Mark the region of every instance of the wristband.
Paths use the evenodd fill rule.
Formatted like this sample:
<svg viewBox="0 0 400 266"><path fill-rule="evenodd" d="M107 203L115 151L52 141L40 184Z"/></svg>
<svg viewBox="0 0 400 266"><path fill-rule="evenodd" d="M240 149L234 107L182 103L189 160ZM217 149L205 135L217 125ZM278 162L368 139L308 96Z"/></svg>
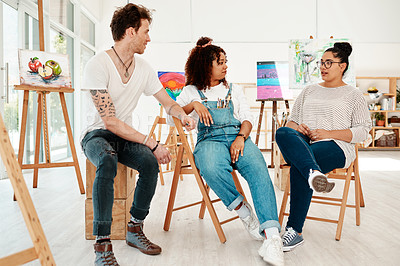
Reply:
<svg viewBox="0 0 400 266"><path fill-rule="evenodd" d="M156 145L153 149L151 149L152 154L153 152L154 154L154 152L157 148L159 144L158 141Z"/></svg>
<svg viewBox="0 0 400 266"><path fill-rule="evenodd" d="M146 135L144 140L142 144L145 145L149 137L149 135Z"/></svg>
<svg viewBox="0 0 400 266"><path fill-rule="evenodd" d="M236 135L239 136L240 136L244 138L245 141L247 139L245 135L241 133L240 133Z"/></svg>

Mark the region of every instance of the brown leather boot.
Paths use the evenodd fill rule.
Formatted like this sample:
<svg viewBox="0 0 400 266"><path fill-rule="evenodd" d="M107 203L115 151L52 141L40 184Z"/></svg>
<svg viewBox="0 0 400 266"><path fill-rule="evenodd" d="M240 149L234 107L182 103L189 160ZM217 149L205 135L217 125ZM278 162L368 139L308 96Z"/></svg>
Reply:
<svg viewBox="0 0 400 266"><path fill-rule="evenodd" d="M129 246L134 247L138 249L143 253L149 255L156 255L161 253L162 249L157 245L148 240L143 231L143 223L137 223L129 222L127 226L127 229L126 242Z"/></svg>
<svg viewBox="0 0 400 266"><path fill-rule="evenodd" d="M96 243L94 244L94 248L96 256L95 262L95 266L119 266L119 265L116 259L112 250L112 246L111 242L107 241L108 242Z"/></svg>

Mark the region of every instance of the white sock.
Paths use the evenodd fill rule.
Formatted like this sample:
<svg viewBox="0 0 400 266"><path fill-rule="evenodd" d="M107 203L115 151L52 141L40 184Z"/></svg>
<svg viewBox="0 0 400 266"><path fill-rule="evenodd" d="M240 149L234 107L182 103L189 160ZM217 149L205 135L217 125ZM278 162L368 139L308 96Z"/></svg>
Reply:
<svg viewBox="0 0 400 266"><path fill-rule="evenodd" d="M141 223L145 220L142 220L135 218L132 216L131 215L130 221L132 221L134 223Z"/></svg>
<svg viewBox="0 0 400 266"><path fill-rule="evenodd" d="M269 239L273 237L274 235L279 236L279 231L277 227L272 227L265 229L264 232L266 238Z"/></svg>
<svg viewBox="0 0 400 266"><path fill-rule="evenodd" d="M236 211L238 215L241 219L243 219L249 216L251 215L249 214L251 214L249 209L246 207L244 203L243 203L241 207L237 210Z"/></svg>

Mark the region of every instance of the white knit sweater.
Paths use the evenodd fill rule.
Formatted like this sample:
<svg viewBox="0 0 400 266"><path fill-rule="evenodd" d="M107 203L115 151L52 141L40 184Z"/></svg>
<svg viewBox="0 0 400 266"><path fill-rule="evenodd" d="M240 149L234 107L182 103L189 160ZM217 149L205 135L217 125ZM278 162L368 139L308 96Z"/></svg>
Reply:
<svg viewBox="0 0 400 266"><path fill-rule="evenodd" d="M334 140L343 151L345 155L346 159L345 167L348 167L355 158L355 143L359 143L366 139L371 128L372 124L366 102L360 90L348 85L332 88L327 88L318 84L314 84L306 87L297 98L291 112L289 120L293 121L298 124L306 124L312 130L318 129L333 130L351 129L352 133L352 139L350 143L340 140Z"/></svg>

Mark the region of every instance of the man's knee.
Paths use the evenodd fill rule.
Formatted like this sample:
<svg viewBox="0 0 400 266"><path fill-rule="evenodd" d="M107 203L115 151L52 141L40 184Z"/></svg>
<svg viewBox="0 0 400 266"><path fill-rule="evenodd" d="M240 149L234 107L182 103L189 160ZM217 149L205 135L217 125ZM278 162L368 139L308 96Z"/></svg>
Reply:
<svg viewBox="0 0 400 266"><path fill-rule="evenodd" d="M156 176L157 178L159 171L159 167L158 162L156 158L153 154L145 154L143 159L138 170L141 173L146 173L146 175L151 176Z"/></svg>
<svg viewBox="0 0 400 266"><path fill-rule="evenodd" d="M117 173L117 168L118 160L116 152L111 150L107 150L102 152L99 154L99 161L98 170L109 174L106 176L111 176L114 177Z"/></svg>

